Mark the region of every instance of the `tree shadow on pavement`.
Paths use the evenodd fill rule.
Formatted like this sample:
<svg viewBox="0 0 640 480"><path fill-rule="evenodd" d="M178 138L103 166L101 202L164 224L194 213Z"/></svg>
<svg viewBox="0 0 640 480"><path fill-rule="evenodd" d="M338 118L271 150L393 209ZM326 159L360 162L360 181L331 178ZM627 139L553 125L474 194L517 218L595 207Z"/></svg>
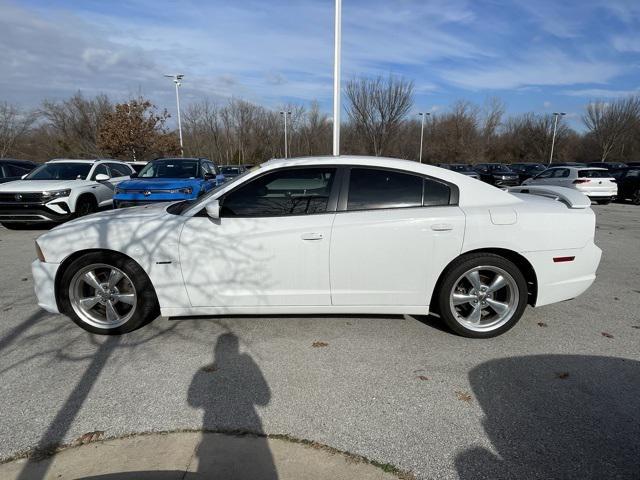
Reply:
<svg viewBox="0 0 640 480"><path fill-rule="evenodd" d="M485 414L484 427L496 453L480 447L472 448L459 454L456 459L456 466L461 479L597 479L611 478L622 479L640 479L640 362L621 358L569 355L540 355L492 360L473 369L469 375L472 388Z"/></svg>

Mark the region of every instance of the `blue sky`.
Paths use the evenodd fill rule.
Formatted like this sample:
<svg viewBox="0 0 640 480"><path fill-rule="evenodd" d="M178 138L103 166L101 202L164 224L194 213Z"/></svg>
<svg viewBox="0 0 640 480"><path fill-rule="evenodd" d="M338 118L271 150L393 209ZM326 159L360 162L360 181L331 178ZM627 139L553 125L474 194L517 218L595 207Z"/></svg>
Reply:
<svg viewBox="0 0 640 480"><path fill-rule="evenodd" d="M234 95L275 108L285 102L307 102L315 98L329 112L332 92L333 30L333 0L211 1L182 0L80 1L0 0L0 100L36 106L44 98L63 98L80 89L88 94L103 92L119 100L142 92L160 106L174 109L171 85L161 74L176 71L186 74L181 94L185 103L207 96L217 100ZM640 90L640 0L508 0L343 0L343 80L358 76L401 75L416 82L416 109L441 111L458 98L480 103L492 96L503 98L510 113L565 111L575 127L585 104L596 98L611 98Z"/></svg>

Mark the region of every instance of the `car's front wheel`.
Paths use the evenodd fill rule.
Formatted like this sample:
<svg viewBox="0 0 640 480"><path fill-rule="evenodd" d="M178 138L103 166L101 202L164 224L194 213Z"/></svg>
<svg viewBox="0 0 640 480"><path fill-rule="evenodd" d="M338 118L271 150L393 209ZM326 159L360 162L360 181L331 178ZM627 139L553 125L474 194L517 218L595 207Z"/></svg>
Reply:
<svg viewBox="0 0 640 480"><path fill-rule="evenodd" d="M500 335L514 326L523 314L527 303L527 282L521 271L513 262L495 254L479 253L462 256L446 270L438 292L438 312L449 328L460 335L473 338L487 338Z"/></svg>
<svg viewBox="0 0 640 480"><path fill-rule="evenodd" d="M609 198L605 199L600 199L596 200L597 204L602 205L607 205L611 203L611 199Z"/></svg>
<svg viewBox="0 0 640 480"><path fill-rule="evenodd" d="M159 313L158 302L152 284L143 269L133 260L123 256L97 252L84 255L74 260L64 271L60 284L60 301L63 313L69 316L77 325L90 332L99 334L114 335L126 333L136 329L157 317Z"/></svg>

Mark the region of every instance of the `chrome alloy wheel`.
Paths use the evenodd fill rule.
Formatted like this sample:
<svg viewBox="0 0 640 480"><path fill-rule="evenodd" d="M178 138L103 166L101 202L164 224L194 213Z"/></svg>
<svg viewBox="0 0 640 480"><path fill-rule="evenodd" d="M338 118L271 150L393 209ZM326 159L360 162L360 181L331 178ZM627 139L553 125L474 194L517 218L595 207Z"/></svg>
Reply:
<svg viewBox="0 0 640 480"><path fill-rule="evenodd" d="M485 332L497 329L509 321L518 307L519 299L519 290L516 282L510 274L501 268L494 266L479 266L471 269L460 276L456 281L450 295L450 309L455 319L464 327L474 331Z"/></svg>
<svg viewBox="0 0 640 480"><path fill-rule="evenodd" d="M121 270L108 264L92 264L81 269L73 276L69 288L69 298L72 308L81 320L95 327L106 329L116 328L127 322L133 315L136 309L137 295L132 280Z"/></svg>

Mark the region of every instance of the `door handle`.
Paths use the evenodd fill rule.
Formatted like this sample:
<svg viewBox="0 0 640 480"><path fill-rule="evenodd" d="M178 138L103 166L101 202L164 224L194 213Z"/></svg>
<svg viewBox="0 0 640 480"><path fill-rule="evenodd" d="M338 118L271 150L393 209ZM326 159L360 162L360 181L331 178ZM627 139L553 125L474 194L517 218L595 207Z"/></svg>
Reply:
<svg viewBox="0 0 640 480"><path fill-rule="evenodd" d="M301 239L303 240L307 240L311 241L316 240L322 240L323 238L323 234L319 233L305 233L301 235Z"/></svg>
<svg viewBox="0 0 640 480"><path fill-rule="evenodd" d="M431 229L435 231L448 231L453 230L453 225L444 223L439 223L441 224L435 224L431 225Z"/></svg>

